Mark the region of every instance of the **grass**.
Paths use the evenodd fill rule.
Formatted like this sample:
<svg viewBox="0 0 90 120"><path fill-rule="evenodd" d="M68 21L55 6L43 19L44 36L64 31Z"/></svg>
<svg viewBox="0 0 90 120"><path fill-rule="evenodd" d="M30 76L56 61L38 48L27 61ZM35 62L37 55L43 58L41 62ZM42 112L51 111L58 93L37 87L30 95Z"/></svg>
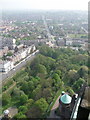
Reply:
<svg viewBox="0 0 90 120"><path fill-rule="evenodd" d="M71 38L88 38L88 35L86 34L69 34L67 35Z"/></svg>
<svg viewBox="0 0 90 120"><path fill-rule="evenodd" d="M60 95L62 91L62 89L61 89L57 91L56 95L53 100L48 109L47 114L48 115L49 115L51 110L57 99Z"/></svg>

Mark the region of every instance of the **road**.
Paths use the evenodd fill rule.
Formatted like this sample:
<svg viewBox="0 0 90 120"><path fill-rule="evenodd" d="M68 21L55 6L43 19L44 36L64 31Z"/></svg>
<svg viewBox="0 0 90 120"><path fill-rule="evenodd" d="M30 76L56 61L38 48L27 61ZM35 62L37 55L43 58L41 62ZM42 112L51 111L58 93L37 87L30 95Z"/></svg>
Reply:
<svg viewBox="0 0 90 120"><path fill-rule="evenodd" d="M42 19L44 23L45 28L47 32L47 34L49 41L55 42L54 41L56 40L53 39L48 27L47 23L45 19L45 16L42 16Z"/></svg>
<svg viewBox="0 0 90 120"><path fill-rule="evenodd" d="M47 31L48 38L51 39L51 35L49 29L48 30L48 25L47 24L44 16L42 16L42 19L44 23L46 31Z"/></svg>
<svg viewBox="0 0 90 120"><path fill-rule="evenodd" d="M87 35L88 33L88 31L83 27L80 28L85 32L86 32Z"/></svg>
<svg viewBox="0 0 90 120"><path fill-rule="evenodd" d="M37 49L37 51L33 53L23 60L17 64L14 68L15 69L13 69L7 73L1 73L0 76L0 84L5 81L5 79L10 77L16 73L18 71L24 66L26 65L28 61L33 60L34 57L35 59L36 54L34 54L39 52Z"/></svg>

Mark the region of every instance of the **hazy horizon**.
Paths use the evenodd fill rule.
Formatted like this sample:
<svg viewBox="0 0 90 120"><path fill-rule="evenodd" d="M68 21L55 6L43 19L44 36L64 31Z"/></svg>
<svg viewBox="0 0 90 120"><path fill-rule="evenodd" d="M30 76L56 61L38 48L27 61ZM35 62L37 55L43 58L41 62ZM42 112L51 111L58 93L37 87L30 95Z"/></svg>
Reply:
<svg viewBox="0 0 90 120"><path fill-rule="evenodd" d="M88 9L88 2L90 1L86 0L81 1L83 0L67 0L69 1L61 0L1 0L0 4L1 3L0 9L1 8L3 10L11 10L9 11L13 10L11 11L20 10L32 10L30 11L35 10L33 11L38 10L42 10L46 11L44 10L50 10L48 11L53 10L80 10L87 11Z"/></svg>

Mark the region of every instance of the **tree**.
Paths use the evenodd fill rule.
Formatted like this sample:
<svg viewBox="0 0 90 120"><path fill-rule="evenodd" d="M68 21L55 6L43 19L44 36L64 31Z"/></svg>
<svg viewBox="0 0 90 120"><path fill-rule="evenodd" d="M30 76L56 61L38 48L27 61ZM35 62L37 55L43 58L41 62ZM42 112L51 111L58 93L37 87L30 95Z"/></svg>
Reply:
<svg viewBox="0 0 90 120"><path fill-rule="evenodd" d="M50 80L49 79L45 79L43 77L41 82L40 82L42 89L47 88L51 86Z"/></svg>
<svg viewBox="0 0 90 120"><path fill-rule="evenodd" d="M25 93L18 88L16 86L12 91L11 95L16 98L19 99L20 95L23 95Z"/></svg>
<svg viewBox="0 0 90 120"><path fill-rule="evenodd" d="M48 102L48 98L52 97L52 90L49 88L44 88L42 94L43 98L45 98Z"/></svg>
<svg viewBox="0 0 90 120"><path fill-rule="evenodd" d="M54 73L52 78L56 80L57 82L60 78L59 75L56 73Z"/></svg>
<svg viewBox="0 0 90 120"><path fill-rule="evenodd" d="M55 73L57 73L61 79L62 74L61 76L61 71L60 70L56 70Z"/></svg>
<svg viewBox="0 0 90 120"><path fill-rule="evenodd" d="M26 115L21 112L20 112L14 116L14 119L18 120L19 119L26 119Z"/></svg>
<svg viewBox="0 0 90 120"><path fill-rule="evenodd" d="M68 83L71 85L79 78L78 74L76 70L69 70L68 74L68 78L66 79L68 79Z"/></svg>
<svg viewBox="0 0 90 120"><path fill-rule="evenodd" d="M20 41L18 40L16 40L16 45L20 45Z"/></svg>
<svg viewBox="0 0 90 120"><path fill-rule="evenodd" d="M77 54L79 55L75 55L71 57L71 61L73 64L82 65L86 65L86 64L88 60L88 56L81 54Z"/></svg>
<svg viewBox="0 0 90 120"><path fill-rule="evenodd" d="M88 75L88 67L86 66L81 66L81 67L78 71L79 74L81 78L86 77L84 76Z"/></svg>
<svg viewBox="0 0 90 120"><path fill-rule="evenodd" d="M12 81L14 80L16 83L16 89L15 87L11 89L10 90L11 96L13 100L13 101L10 100L10 96L8 99L9 94L7 97L7 94L3 100L5 102L6 102L4 107L6 108L9 102L15 102L19 109L18 117L25 117L25 116L27 112L27 117L33 118L38 118L42 117L43 118L47 110L49 104L52 102L53 98L58 90L64 88L66 89L62 89L66 91L72 95L73 95L75 90L76 93L80 88L84 81L86 81L88 78L88 70L87 66L89 66L86 59L86 55L84 55L88 53L81 53L78 51L70 49L63 48L61 49L55 49L49 48L45 46L45 50L44 47L40 48L43 51L39 51L42 53L36 56L35 59L27 64L26 68L23 69L14 76ZM10 87L11 83L9 86L5 83L5 85L4 86ZM20 102L19 103L19 104L16 103ZM90 69L89 72L90 74Z"/></svg>
<svg viewBox="0 0 90 120"><path fill-rule="evenodd" d="M45 71L46 71L47 68L47 72L50 72L50 69L52 69L54 67L55 60L50 57L46 57L46 56L41 55L41 54L37 55L37 57L32 62L30 66L32 71L32 74L34 76L36 75L36 73L38 73L37 67L38 65L41 64L39 67L41 68L41 65L45 65L43 67L44 72L46 73ZM46 68L45 67L46 67ZM36 69L36 70L35 69ZM37 71L36 70L37 70ZM41 70L40 71L41 71Z"/></svg>
<svg viewBox="0 0 90 120"><path fill-rule="evenodd" d="M24 81L22 83L21 90L22 90L27 94L29 90L28 82Z"/></svg>
<svg viewBox="0 0 90 120"><path fill-rule="evenodd" d="M41 73L46 74L47 72L47 70L45 66L41 64L36 64L36 67L35 65L33 71L34 75L38 75L36 74Z"/></svg>
<svg viewBox="0 0 90 120"><path fill-rule="evenodd" d="M8 52L7 55L8 56L12 56L14 54L12 52Z"/></svg>
<svg viewBox="0 0 90 120"><path fill-rule="evenodd" d="M20 106L19 108L19 112L22 112L23 114L27 112L28 108L27 110L27 106Z"/></svg>
<svg viewBox="0 0 90 120"><path fill-rule="evenodd" d="M41 97L42 90L41 89L41 85L39 85L35 88L37 89L34 89L32 93L32 97L36 100L40 99Z"/></svg>
<svg viewBox="0 0 90 120"><path fill-rule="evenodd" d="M10 104L11 98L10 94L3 93L2 96L2 105L4 105L4 106L8 104L9 102Z"/></svg>
<svg viewBox="0 0 90 120"><path fill-rule="evenodd" d="M25 68L25 70L28 74L28 78L31 74L30 62L29 64L28 62Z"/></svg>
<svg viewBox="0 0 90 120"><path fill-rule="evenodd" d="M53 84L56 89L56 90L62 86L62 83L60 78L58 74L56 73L54 73L52 79L53 77Z"/></svg>
<svg viewBox="0 0 90 120"><path fill-rule="evenodd" d="M32 91L36 88L35 87L34 82L33 81L29 81L28 83L29 89L27 90Z"/></svg>
<svg viewBox="0 0 90 120"><path fill-rule="evenodd" d="M31 107L27 113L27 117L32 118L42 118L44 115L48 107L48 104L44 98L40 98L42 99L37 100L33 106L32 109Z"/></svg>
<svg viewBox="0 0 90 120"><path fill-rule="evenodd" d="M40 118L43 116L41 116L41 112L39 108L34 105L28 110L27 114L27 118L30 118L28 119L33 118L37 118L35 119Z"/></svg>
<svg viewBox="0 0 90 120"><path fill-rule="evenodd" d="M45 66L41 64L39 64L38 63L37 68L38 73L41 73L46 74L47 72L47 70Z"/></svg>
<svg viewBox="0 0 90 120"><path fill-rule="evenodd" d="M44 98L42 98L40 99L35 102L35 106L39 108L41 110L42 114L45 113L46 109L47 111L48 105L48 104Z"/></svg>
<svg viewBox="0 0 90 120"><path fill-rule="evenodd" d="M34 85L32 87L36 88L39 83L40 80L36 78L31 76L30 79L30 81L27 83L30 85L29 83L31 81L32 83L30 84Z"/></svg>
<svg viewBox="0 0 90 120"><path fill-rule="evenodd" d="M83 83L85 82L84 79L80 78L79 77L78 81L75 81L74 85L73 83L73 87L74 91L77 91L75 92L79 91Z"/></svg>
<svg viewBox="0 0 90 120"><path fill-rule="evenodd" d="M46 45L42 45L44 46L41 46L40 51L40 53L46 56L53 57L54 49L51 48Z"/></svg>
<svg viewBox="0 0 90 120"><path fill-rule="evenodd" d="M19 101L20 105L22 105L26 103L28 99L27 95L23 94L25 95L21 95L20 98L20 103Z"/></svg>
<svg viewBox="0 0 90 120"><path fill-rule="evenodd" d="M72 96L75 94L72 88L68 86L66 86L65 91L66 91Z"/></svg>
<svg viewBox="0 0 90 120"><path fill-rule="evenodd" d="M30 109L34 103L34 100L33 99L29 99L26 104L27 108Z"/></svg>

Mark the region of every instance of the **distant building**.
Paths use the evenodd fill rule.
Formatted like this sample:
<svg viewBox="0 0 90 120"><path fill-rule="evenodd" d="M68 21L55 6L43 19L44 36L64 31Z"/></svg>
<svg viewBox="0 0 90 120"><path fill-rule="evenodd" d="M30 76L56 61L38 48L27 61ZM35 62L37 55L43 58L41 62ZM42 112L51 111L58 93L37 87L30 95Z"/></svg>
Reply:
<svg viewBox="0 0 90 120"><path fill-rule="evenodd" d="M33 44L39 43L37 42L40 40L20 40L20 44L27 45L27 46L31 46Z"/></svg>
<svg viewBox="0 0 90 120"><path fill-rule="evenodd" d="M29 55L30 53L35 51L36 49L35 45L29 46L24 48L20 48L23 46L21 45L17 52L15 52L13 56L8 57L8 60L12 61L15 65L16 62L18 62L22 59L23 59Z"/></svg>
<svg viewBox="0 0 90 120"><path fill-rule="evenodd" d="M58 46L65 46L66 44L66 40L63 38L59 38L56 42Z"/></svg>
<svg viewBox="0 0 90 120"><path fill-rule="evenodd" d="M34 44L35 46L39 44L40 43L46 43L47 39L39 39L35 40L20 40L20 44L21 44L25 45L30 46Z"/></svg>
<svg viewBox="0 0 90 120"><path fill-rule="evenodd" d="M20 51L21 59L25 58L28 54L27 51L27 49Z"/></svg>
<svg viewBox="0 0 90 120"><path fill-rule="evenodd" d="M73 41L71 39L67 39L69 40L66 40L66 46L72 46Z"/></svg>
<svg viewBox="0 0 90 120"><path fill-rule="evenodd" d="M32 47L33 51L33 53L36 49L35 45L30 46Z"/></svg>
<svg viewBox="0 0 90 120"><path fill-rule="evenodd" d="M90 43L85 43L83 46L84 51L85 50L89 50L90 46Z"/></svg>
<svg viewBox="0 0 90 120"><path fill-rule="evenodd" d="M0 57L4 57L2 56L7 54L9 49L8 49L7 45L5 48L4 46L1 50L0 48Z"/></svg>
<svg viewBox="0 0 90 120"><path fill-rule="evenodd" d="M14 47L16 48L14 49L15 51L16 52L24 48L24 45L22 44L19 45Z"/></svg>
<svg viewBox="0 0 90 120"><path fill-rule="evenodd" d="M1 38L0 41L0 47L1 49L6 46L10 49L14 49L16 45L16 43L15 45L16 40L12 38Z"/></svg>
<svg viewBox="0 0 90 120"><path fill-rule="evenodd" d="M45 45L48 45L50 47L54 47L54 44L50 41L45 43L47 44Z"/></svg>

